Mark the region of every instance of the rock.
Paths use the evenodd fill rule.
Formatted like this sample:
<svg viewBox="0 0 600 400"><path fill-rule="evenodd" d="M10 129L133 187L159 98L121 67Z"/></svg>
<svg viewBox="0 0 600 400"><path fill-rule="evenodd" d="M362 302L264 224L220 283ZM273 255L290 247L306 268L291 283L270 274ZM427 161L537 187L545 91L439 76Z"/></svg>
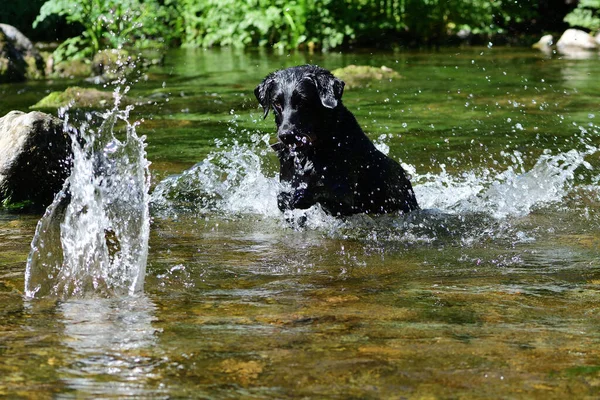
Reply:
<svg viewBox="0 0 600 400"><path fill-rule="evenodd" d="M146 67L144 61L141 57L136 58L131 56L128 51L121 49L107 49L99 51L94 57L91 64L91 68L93 76L86 79L86 82L97 84L104 84L120 78L128 76Z"/></svg>
<svg viewBox="0 0 600 400"><path fill-rule="evenodd" d="M126 50L110 49L100 51L93 57L92 64L92 71L96 76L109 75L116 76L121 72L126 69L134 67L135 63Z"/></svg>
<svg viewBox="0 0 600 400"><path fill-rule="evenodd" d="M128 51L115 49L100 50L91 60L87 59L77 59L65 60L55 64L52 56L46 58L46 68L47 74L60 78L66 78L70 79L79 78L86 78L86 82L97 84L103 84L144 71L153 65L157 65L163 62L163 58L155 58L149 59L141 55L134 56L130 55Z"/></svg>
<svg viewBox="0 0 600 400"><path fill-rule="evenodd" d="M91 82L97 82L100 84L124 77L127 77L147 70L150 66L163 64L164 58L164 54L160 53L145 52L144 54L131 55L128 51L121 49L107 49L99 52L95 55L92 61L92 71L94 75L86 81ZM150 58L147 56L155 56Z"/></svg>
<svg viewBox="0 0 600 400"><path fill-rule="evenodd" d="M72 107L83 108L104 108L113 104L114 102L113 92L106 92L91 88L84 88L75 86L68 88L62 92L52 92L30 108L35 109L43 109L64 107L72 103ZM121 100L121 104L131 104L131 100L123 95Z"/></svg>
<svg viewBox="0 0 600 400"><path fill-rule="evenodd" d="M16 75L11 75L18 80L22 80L26 78L33 79L39 79L44 77L45 71L45 64L44 60L31 41L16 28L10 25L0 23L0 30L4 38L0 37L0 58L9 57L8 63L12 63L17 66L18 72ZM6 54L2 54L4 49Z"/></svg>
<svg viewBox="0 0 600 400"><path fill-rule="evenodd" d="M368 66L363 66L349 65L345 67L333 70L332 74L341 79L345 82L346 88L350 88L368 86L374 82L391 79L398 79L402 76L390 68L383 66L379 68Z"/></svg>
<svg viewBox="0 0 600 400"><path fill-rule="evenodd" d="M589 34L581 30L575 29L567 29L563 34L556 44L559 51L565 53L576 51L585 50L592 50L597 48L597 44L593 37Z"/></svg>
<svg viewBox="0 0 600 400"><path fill-rule="evenodd" d="M0 201L5 204L26 203L44 207L51 203L55 194L61 189L65 180L69 176L71 165L71 144L69 135L63 132L63 124L61 120L44 113L36 112L25 113L18 111L12 111L0 119Z"/></svg>
<svg viewBox="0 0 600 400"><path fill-rule="evenodd" d="M26 64L22 58L20 58L11 40L6 36L2 30L0 30L0 83L15 82L26 80Z"/></svg>
<svg viewBox="0 0 600 400"><path fill-rule="evenodd" d="M48 66L52 71L52 75L59 78L63 78L72 79L76 78L87 77L92 74L92 69L91 65L88 61L80 59L62 61L56 64L55 65L52 56L49 60L50 66Z"/></svg>
<svg viewBox="0 0 600 400"><path fill-rule="evenodd" d="M554 39L552 35L548 34L549 35L544 35L539 41L532 45L532 48L536 48L545 52L550 51L552 46L554 43Z"/></svg>

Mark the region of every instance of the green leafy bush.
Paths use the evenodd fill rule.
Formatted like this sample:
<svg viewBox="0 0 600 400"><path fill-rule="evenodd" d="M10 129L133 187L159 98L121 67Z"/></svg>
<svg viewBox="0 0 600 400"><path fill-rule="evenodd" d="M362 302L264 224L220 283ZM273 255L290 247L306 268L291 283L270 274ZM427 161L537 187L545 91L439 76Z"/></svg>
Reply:
<svg viewBox="0 0 600 400"><path fill-rule="evenodd" d="M377 0L248 0L207 0L199 2L194 0L179 0L186 32L184 41L187 45L208 47L216 45L230 45L239 47L272 45L277 48L297 48L308 44L327 49L357 42L377 43L388 38L407 38L414 43L439 43L463 28L475 34L491 35L503 32L502 26L522 22L535 17L537 8L536 4L525 7L500 0Z"/></svg>
<svg viewBox="0 0 600 400"><path fill-rule="evenodd" d="M35 25L52 15L63 16L70 23L80 25L84 33L61 44L56 54L60 58L90 57L102 48L129 46L141 47L150 45L180 43L184 45L204 47L219 46L247 47L252 46L269 46L280 49L311 48L331 49L346 45L378 45L382 43L440 44L459 30L466 30L474 34L487 35L502 33L504 26L527 21L536 16L538 6L534 3L523 6L519 3L495 0L238 0L48 0L42 7ZM600 0L582 0L581 4L596 3Z"/></svg>
<svg viewBox="0 0 600 400"><path fill-rule="evenodd" d="M573 27L580 27L595 32L600 31L600 0L580 0L577 7L571 12L565 16L564 21Z"/></svg>
<svg viewBox="0 0 600 400"><path fill-rule="evenodd" d="M57 62L65 59L92 58L99 50L107 48L120 48L126 44L141 47L172 40L176 37L176 29L181 28L180 21L177 17L176 0L167 0L160 3L156 0L147 1L133 0L48 0L43 5L38 16L34 22L34 27L52 15L64 16L69 24L80 24L84 30L81 35L67 39L55 50L54 55Z"/></svg>
<svg viewBox="0 0 600 400"><path fill-rule="evenodd" d="M186 30L184 41L185 45L207 47L216 45L242 47L255 45L262 46L269 44L278 47L297 47L306 41L307 0L288 1L280 0L252 0L248 1L232 0L208 0L200 2L193 0L181 0L181 7Z"/></svg>

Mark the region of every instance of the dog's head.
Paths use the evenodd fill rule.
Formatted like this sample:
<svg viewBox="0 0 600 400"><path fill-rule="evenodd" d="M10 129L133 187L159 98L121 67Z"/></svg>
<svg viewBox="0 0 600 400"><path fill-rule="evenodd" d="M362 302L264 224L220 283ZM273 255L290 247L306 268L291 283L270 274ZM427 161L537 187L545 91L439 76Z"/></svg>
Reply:
<svg viewBox="0 0 600 400"><path fill-rule="evenodd" d="M285 144L299 150L314 145L320 140L332 118L326 117L340 105L344 87L344 82L332 75L328 70L312 65L304 65L277 71L269 75L256 88L254 92L264 111L264 118L273 109L278 130L278 138Z"/></svg>

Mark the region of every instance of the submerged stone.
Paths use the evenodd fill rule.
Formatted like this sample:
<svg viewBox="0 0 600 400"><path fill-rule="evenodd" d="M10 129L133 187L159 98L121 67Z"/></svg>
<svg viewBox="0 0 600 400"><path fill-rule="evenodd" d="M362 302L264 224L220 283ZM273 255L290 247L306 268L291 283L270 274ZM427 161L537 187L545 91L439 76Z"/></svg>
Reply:
<svg viewBox="0 0 600 400"><path fill-rule="evenodd" d="M333 75L341 79L345 82L347 88L361 87L368 86L372 83L384 80L397 79L401 78L400 74L390 68L383 66L379 68L370 66L365 66L349 65L343 68L336 69L332 71Z"/></svg>
<svg viewBox="0 0 600 400"><path fill-rule="evenodd" d="M19 111L12 111L0 119L0 201L6 205L17 203L31 203L37 206L46 206L51 202L55 194L62 188L63 184L69 173L71 165L71 144L69 135L63 132L63 125L62 121L50 115L35 111L27 114Z"/></svg>

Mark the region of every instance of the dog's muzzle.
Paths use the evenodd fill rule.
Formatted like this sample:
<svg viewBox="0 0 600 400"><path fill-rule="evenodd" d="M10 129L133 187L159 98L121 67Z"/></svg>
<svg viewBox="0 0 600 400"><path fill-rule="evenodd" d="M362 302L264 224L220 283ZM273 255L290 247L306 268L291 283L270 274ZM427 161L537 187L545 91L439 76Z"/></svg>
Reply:
<svg viewBox="0 0 600 400"><path fill-rule="evenodd" d="M285 132L280 132L278 135L279 140L289 147L297 148L301 148L312 144L312 138L308 135L291 131L287 131Z"/></svg>

